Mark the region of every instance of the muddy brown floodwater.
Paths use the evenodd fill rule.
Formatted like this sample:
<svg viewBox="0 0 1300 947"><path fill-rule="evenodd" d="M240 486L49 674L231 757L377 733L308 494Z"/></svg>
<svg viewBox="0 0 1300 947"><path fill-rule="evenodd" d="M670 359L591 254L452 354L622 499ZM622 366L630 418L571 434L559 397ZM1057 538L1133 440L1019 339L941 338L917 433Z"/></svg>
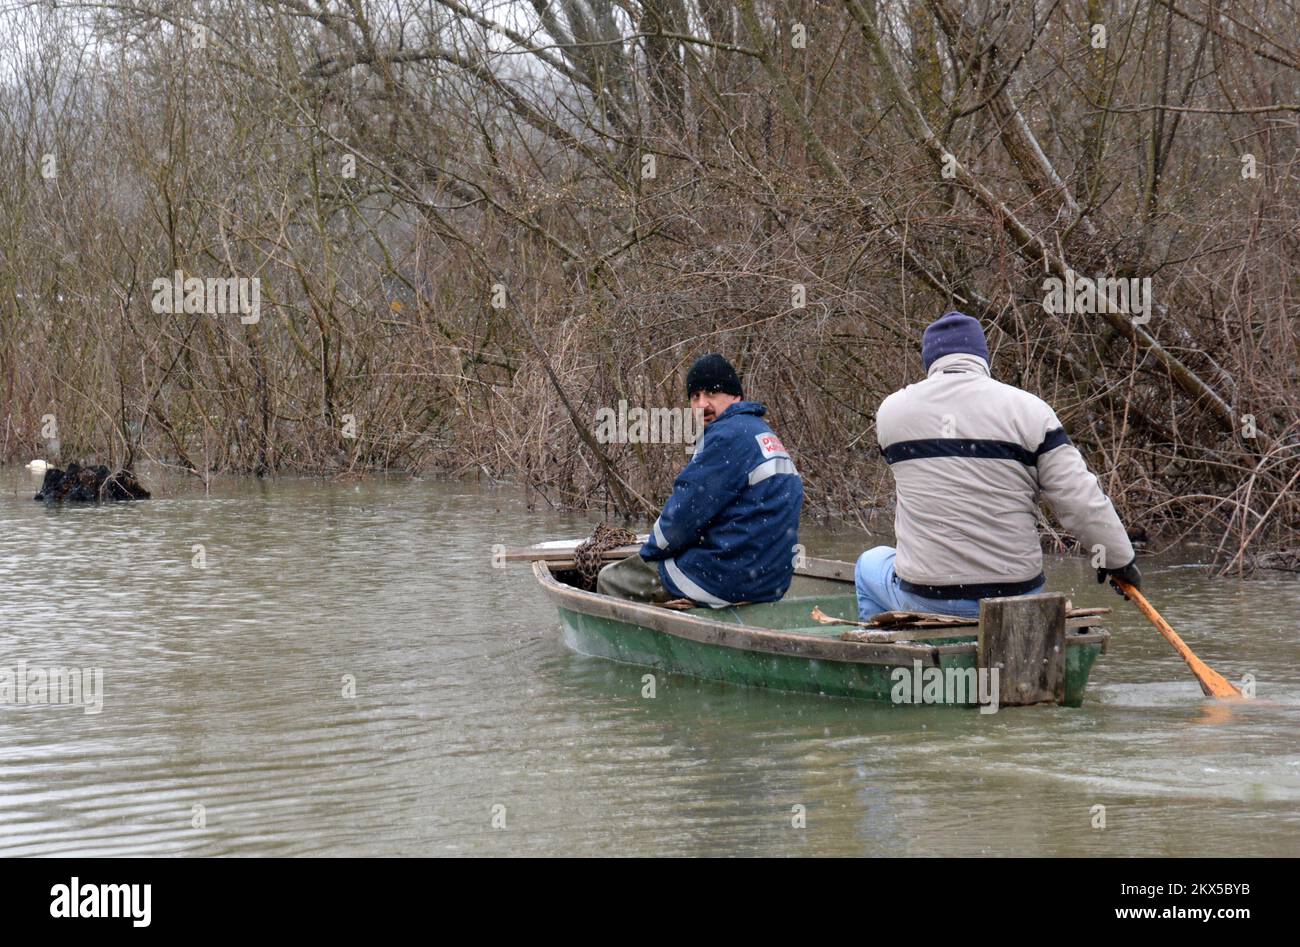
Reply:
<svg viewBox="0 0 1300 947"><path fill-rule="evenodd" d="M1049 587L1068 591L1077 605L1114 605L1112 646L1095 669L1083 708L1009 709L990 715L939 707L896 707L772 692L661 675L654 700L641 697L643 670L571 653L562 643L558 618L523 565L494 569L491 546L586 534L597 517L529 509L515 489L393 478L344 483L291 480L219 482L208 497L189 482L144 474L155 500L93 508L47 508L30 500L39 482L19 468L0 472L0 669L68 667L102 675L101 707L0 704L0 854L106 855L811 854L852 855L1298 855L1300 846L1300 584L1289 574L1248 581L1215 580L1189 559L1143 560L1148 595L1203 659L1234 681L1252 673L1260 702L1234 707L1207 702L1178 656L1131 606L1097 585L1083 559L1049 559ZM810 554L850 558L869 541L862 534L808 528L800 536ZM792 827L793 806L805 807L806 827ZM1094 828L1096 806L1105 806L1106 828Z"/></svg>

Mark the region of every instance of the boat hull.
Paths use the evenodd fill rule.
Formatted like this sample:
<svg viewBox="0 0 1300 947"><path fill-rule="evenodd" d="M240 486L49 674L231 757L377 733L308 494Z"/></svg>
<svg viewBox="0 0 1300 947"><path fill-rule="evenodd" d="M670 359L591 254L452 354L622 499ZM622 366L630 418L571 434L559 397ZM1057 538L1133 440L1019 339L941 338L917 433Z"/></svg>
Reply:
<svg viewBox="0 0 1300 947"><path fill-rule="evenodd" d="M565 644L577 653L656 670L736 685L768 688L784 691L892 703L896 666L912 672L911 664L865 664L745 650L703 643L615 620L588 615L562 608L558 609ZM1102 648L1100 643L1070 646L1066 656L1065 706L1081 706L1091 670ZM944 670L976 668L976 655L973 647L965 651L947 651L938 655L937 666ZM973 694L968 706L976 705Z"/></svg>
<svg viewBox="0 0 1300 947"><path fill-rule="evenodd" d="M683 613L597 595L558 582L546 564L536 563L534 572L557 608L566 645L578 653L665 672L732 684L801 693L893 703L897 669L939 668L944 674L978 668L974 628L969 639L878 644L841 641L835 631L810 634L805 629L755 628L748 620L760 617L791 622L796 614L809 614L813 601L799 598L767 606L741 606L713 616L701 609ZM1066 638L1065 681L1062 705L1081 705L1090 673L1106 642L1108 633L1098 629L1077 629ZM838 617L848 617L852 596L817 600L823 610ZM957 706L976 706L977 695L972 692L966 702Z"/></svg>

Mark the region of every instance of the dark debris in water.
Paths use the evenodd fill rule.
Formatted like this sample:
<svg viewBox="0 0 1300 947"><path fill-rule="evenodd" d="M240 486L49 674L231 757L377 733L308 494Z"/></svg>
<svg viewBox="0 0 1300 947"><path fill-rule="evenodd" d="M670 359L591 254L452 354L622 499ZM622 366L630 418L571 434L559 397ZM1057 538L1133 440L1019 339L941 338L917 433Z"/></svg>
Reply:
<svg viewBox="0 0 1300 947"><path fill-rule="evenodd" d="M34 500L49 502L98 502L102 500L137 500L150 498L150 493L139 484L131 470L121 470L112 475L106 466L83 467L72 461L66 469L50 468L46 470L42 486Z"/></svg>
<svg viewBox="0 0 1300 947"><path fill-rule="evenodd" d="M1259 568L1300 573L1300 547L1293 549L1281 549L1262 553L1255 557L1254 564Z"/></svg>

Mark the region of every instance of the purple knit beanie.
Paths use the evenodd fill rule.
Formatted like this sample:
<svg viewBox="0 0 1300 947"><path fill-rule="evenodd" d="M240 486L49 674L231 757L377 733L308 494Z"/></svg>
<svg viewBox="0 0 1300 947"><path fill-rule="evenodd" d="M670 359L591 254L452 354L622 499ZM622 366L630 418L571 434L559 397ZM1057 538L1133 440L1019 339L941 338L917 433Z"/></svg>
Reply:
<svg viewBox="0 0 1300 947"><path fill-rule="evenodd" d="M924 331L922 345L922 356L924 368L928 372L933 362L944 356L959 353L978 356L988 363L990 358L984 334L978 320L962 313L953 311L946 314L929 325Z"/></svg>

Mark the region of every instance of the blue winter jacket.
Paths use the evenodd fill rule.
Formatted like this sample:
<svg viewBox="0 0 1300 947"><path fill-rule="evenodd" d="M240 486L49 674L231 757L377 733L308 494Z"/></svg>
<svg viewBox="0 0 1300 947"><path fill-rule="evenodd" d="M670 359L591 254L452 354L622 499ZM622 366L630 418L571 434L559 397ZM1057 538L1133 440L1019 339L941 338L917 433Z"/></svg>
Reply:
<svg viewBox="0 0 1300 947"><path fill-rule="evenodd" d="M801 478L783 444L762 419L767 408L755 402L742 401L731 406L706 427L695 454L675 481L674 490L639 555L647 561L658 561L661 580L669 592L716 608L739 602L766 602L781 599L792 581L803 489Z"/></svg>

